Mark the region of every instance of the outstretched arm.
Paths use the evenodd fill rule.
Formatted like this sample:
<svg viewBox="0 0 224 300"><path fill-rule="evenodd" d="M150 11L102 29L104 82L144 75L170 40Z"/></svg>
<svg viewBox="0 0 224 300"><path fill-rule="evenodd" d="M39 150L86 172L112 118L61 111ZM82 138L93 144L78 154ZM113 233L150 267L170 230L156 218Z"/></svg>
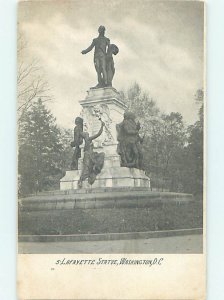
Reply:
<svg viewBox="0 0 224 300"><path fill-rule="evenodd" d="M104 122L101 121L101 127L98 133L89 138L90 140L91 141L95 139L101 135L102 134L104 125L105 125Z"/></svg>
<svg viewBox="0 0 224 300"><path fill-rule="evenodd" d="M84 50L83 49L81 53L84 54L85 54L91 51L95 45L94 43L94 39L92 43L88 48Z"/></svg>

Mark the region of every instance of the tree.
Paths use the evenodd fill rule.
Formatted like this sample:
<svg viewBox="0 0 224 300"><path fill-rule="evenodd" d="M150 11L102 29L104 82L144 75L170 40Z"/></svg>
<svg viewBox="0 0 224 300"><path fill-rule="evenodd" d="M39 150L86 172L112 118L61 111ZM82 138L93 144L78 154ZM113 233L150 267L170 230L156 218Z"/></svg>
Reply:
<svg viewBox="0 0 224 300"><path fill-rule="evenodd" d="M182 150L185 142L185 128L183 122L182 114L173 112L167 115L162 115L163 125L162 131L161 148L161 161L163 172L163 177L168 176L170 177L172 175L169 169L171 162L173 165L176 161L176 154Z"/></svg>
<svg viewBox="0 0 224 300"><path fill-rule="evenodd" d="M60 128L60 143L62 144L63 148L61 152L60 160L61 162L61 169L64 174L65 174L65 172L71 168L72 157L73 155L74 149L70 146L71 142L73 139L73 131L72 129L68 129Z"/></svg>
<svg viewBox="0 0 224 300"><path fill-rule="evenodd" d="M151 133L148 140L144 157L145 157L146 163L149 167L149 172L151 173L152 179L154 186L164 188L171 190L178 190L180 189L178 177L178 166L179 158L182 152L184 145L186 142L186 131L181 114L173 112L169 114L161 114L156 118L152 119L150 123L151 129Z"/></svg>
<svg viewBox="0 0 224 300"><path fill-rule="evenodd" d="M18 124L20 125L22 117L27 110L31 107L32 103L40 97L43 102L51 100L51 96L49 94L49 86L47 82L44 77L38 62L36 59L31 60L31 61L27 59L27 44L24 40L23 36L19 33L17 43L17 58L18 62L17 73L17 104Z"/></svg>
<svg viewBox="0 0 224 300"><path fill-rule="evenodd" d="M195 99L196 103L200 105L199 109L198 114L199 119L192 125L188 127L188 143L185 149L185 164L184 166L185 170L185 174L182 178L183 184L186 192L191 192L201 195L203 192L203 137L204 127L203 129L204 117L203 111L204 103L203 105L204 97L204 93L202 89L196 92Z"/></svg>
<svg viewBox="0 0 224 300"><path fill-rule="evenodd" d="M151 120L157 116L158 116L159 112L159 110L154 100L148 95L150 94L145 91L144 92L138 83L134 83L127 91L127 92L122 91L121 94L124 102L127 106L127 109L135 113L136 117L140 121L141 125L141 132L145 134L145 135L149 135L151 131L151 127L150 124Z"/></svg>
<svg viewBox="0 0 224 300"><path fill-rule="evenodd" d="M56 120L50 112L45 106L39 97L38 101L34 102L31 108L24 114L19 134L20 143L19 144L18 172L20 176L20 193L24 195L25 194L42 191L42 190L51 188L59 178L61 174L61 164L62 166L61 154L63 151L63 146L60 140L60 131L55 122Z"/></svg>

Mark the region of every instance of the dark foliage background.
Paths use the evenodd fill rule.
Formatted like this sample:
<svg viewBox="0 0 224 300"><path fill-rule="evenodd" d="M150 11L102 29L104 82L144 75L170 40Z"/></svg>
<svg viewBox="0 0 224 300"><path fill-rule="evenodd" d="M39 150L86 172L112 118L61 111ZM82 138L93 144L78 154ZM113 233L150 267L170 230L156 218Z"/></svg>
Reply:
<svg viewBox="0 0 224 300"><path fill-rule="evenodd" d="M71 131L60 129L56 124L56 120L51 113L46 107L40 98L39 98L24 114L20 122L19 133L18 174L19 172L19 195L22 196L29 194L40 192L44 190L59 189L59 180L64 174L65 170L69 168L69 164L72 150L67 140L71 138Z"/></svg>

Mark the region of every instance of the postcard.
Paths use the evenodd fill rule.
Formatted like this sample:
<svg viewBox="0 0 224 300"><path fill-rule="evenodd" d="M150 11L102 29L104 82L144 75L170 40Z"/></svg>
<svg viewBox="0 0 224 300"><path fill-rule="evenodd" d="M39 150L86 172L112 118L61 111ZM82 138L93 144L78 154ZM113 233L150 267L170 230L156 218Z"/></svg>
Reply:
<svg viewBox="0 0 224 300"><path fill-rule="evenodd" d="M205 66L205 6L203 1L97 0L31 0L18 2L17 69L18 195L18 257L17 261L18 299L24 300L55 299L134 299L161 300L205 300L206 265L205 162L204 109L206 105Z"/></svg>

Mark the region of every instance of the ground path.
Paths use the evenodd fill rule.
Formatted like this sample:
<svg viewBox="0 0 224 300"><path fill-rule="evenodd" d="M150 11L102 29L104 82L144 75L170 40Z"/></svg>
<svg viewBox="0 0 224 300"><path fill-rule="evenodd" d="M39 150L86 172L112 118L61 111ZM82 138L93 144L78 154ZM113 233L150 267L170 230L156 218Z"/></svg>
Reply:
<svg viewBox="0 0 224 300"><path fill-rule="evenodd" d="M19 242L19 253L33 253L40 254L51 253L49 254L64 253L68 254L77 253L145 253L164 253L168 254L177 253L183 254L184 253L202 253L203 247L202 239L202 235L187 235L183 236L166 237L158 238L141 239L125 240L97 241L66 242Z"/></svg>

